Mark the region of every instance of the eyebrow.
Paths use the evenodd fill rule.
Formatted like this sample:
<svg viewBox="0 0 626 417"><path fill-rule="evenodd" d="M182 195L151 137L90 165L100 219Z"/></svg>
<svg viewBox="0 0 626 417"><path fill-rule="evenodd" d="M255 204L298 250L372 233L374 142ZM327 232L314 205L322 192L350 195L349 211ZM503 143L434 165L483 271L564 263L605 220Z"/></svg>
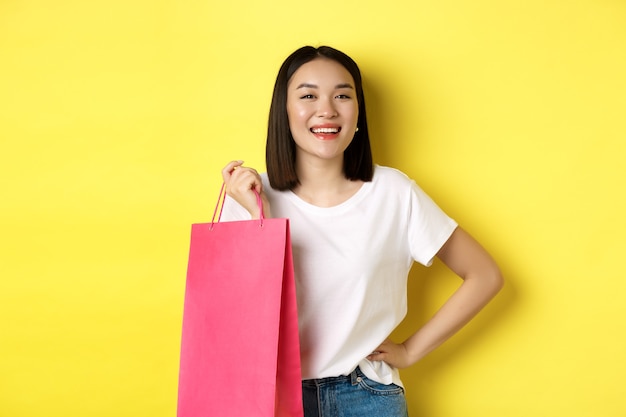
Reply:
<svg viewBox="0 0 626 417"><path fill-rule="evenodd" d="M314 84L307 83L303 83L299 85L296 89L306 88L310 88L314 89L318 88L318 86ZM350 89L354 89L354 87L349 83L343 83L335 86L335 89L346 89L344 88Z"/></svg>

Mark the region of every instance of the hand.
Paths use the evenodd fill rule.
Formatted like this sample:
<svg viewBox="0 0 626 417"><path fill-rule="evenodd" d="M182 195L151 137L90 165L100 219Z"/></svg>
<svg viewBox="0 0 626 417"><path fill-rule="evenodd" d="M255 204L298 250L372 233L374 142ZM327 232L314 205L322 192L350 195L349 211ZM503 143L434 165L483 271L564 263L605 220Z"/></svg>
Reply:
<svg viewBox="0 0 626 417"><path fill-rule="evenodd" d="M264 192L261 177L255 169L243 166L243 161L239 160L231 162L225 166L222 172L227 194L247 210L248 210L254 219L260 218L260 213L256 196L253 190L256 190L262 198L265 217L270 217L269 204Z"/></svg>
<svg viewBox="0 0 626 417"><path fill-rule="evenodd" d="M378 346L374 352L367 357L368 360L373 361L383 361L393 367L400 369L408 367L414 363L410 359L408 352L404 344L397 344L388 339Z"/></svg>

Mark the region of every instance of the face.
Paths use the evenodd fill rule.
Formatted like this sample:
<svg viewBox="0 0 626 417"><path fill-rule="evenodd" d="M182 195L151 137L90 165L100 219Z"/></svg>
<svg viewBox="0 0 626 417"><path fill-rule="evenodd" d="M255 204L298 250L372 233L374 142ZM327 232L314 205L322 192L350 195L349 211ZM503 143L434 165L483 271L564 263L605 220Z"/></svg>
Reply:
<svg viewBox="0 0 626 417"><path fill-rule="evenodd" d="M304 158L309 158L338 161L343 161L343 153L351 142L355 134L358 120L358 105L354 81L347 69L337 62L329 59L319 58L302 65L293 75L289 82L287 92L287 111L290 129L296 144L296 161L301 163Z"/></svg>

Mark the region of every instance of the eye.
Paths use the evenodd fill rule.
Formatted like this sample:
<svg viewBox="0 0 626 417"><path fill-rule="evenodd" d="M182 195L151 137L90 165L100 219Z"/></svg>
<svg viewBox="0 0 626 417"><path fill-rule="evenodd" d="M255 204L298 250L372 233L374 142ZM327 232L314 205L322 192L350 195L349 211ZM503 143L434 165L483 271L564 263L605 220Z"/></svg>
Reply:
<svg viewBox="0 0 626 417"><path fill-rule="evenodd" d="M306 94L300 97L302 99L311 99L315 98L314 95L310 94Z"/></svg>
<svg viewBox="0 0 626 417"><path fill-rule="evenodd" d="M344 100L348 100L352 97L346 94L340 94L335 96L336 99Z"/></svg>

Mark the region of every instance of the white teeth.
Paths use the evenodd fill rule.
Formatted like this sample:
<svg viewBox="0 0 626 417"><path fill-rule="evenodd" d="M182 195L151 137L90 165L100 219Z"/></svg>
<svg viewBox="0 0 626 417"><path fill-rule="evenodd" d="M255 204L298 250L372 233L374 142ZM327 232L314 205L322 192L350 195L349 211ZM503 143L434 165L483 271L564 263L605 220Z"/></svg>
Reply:
<svg viewBox="0 0 626 417"><path fill-rule="evenodd" d="M336 128L314 128L310 130L314 133L338 133L340 129Z"/></svg>

